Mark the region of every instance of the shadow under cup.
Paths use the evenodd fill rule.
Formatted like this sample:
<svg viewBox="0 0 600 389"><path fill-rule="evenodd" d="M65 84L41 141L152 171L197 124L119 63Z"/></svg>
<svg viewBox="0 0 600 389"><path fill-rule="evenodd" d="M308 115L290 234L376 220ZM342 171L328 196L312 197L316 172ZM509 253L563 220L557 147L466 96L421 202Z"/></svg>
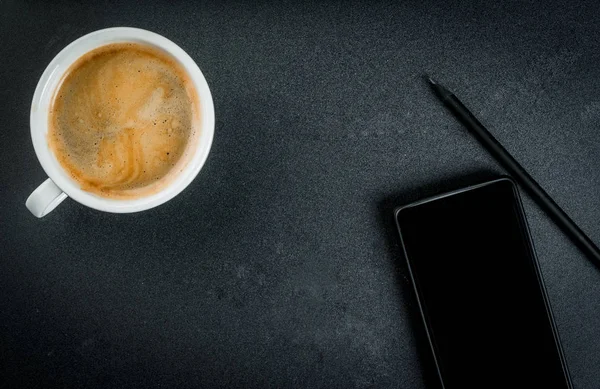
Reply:
<svg viewBox="0 0 600 389"><path fill-rule="evenodd" d="M49 179L37 188L27 200L26 205L35 216L42 217L48 213L68 196L86 206L102 211L119 213L136 212L152 208L170 200L188 186L200 171L208 156L213 139L215 118L212 97L204 76L192 58L173 42L157 34L140 29L119 27L96 31L76 40L60 52L52 61L44 72L37 86L33 99L30 119L32 140L36 154ZM188 140L186 148L186 159L168 179L168 183L155 192L142 197L115 199L104 197L81 189L80 184L65 171L48 145L48 136L49 112L55 92L60 86L61 81L74 63L91 51L103 46L118 43L132 43L157 49L173 59L187 73L188 79L198 96L196 110L198 116L195 128L196 134Z"/></svg>

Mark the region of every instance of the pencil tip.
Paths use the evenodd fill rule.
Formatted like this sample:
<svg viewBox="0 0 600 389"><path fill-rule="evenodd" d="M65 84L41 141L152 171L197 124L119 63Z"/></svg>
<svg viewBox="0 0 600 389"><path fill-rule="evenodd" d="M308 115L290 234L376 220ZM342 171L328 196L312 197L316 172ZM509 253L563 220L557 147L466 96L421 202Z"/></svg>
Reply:
<svg viewBox="0 0 600 389"><path fill-rule="evenodd" d="M426 80L437 95L445 99L453 94L441 84L439 83L434 79L428 75L425 74L424 76Z"/></svg>
<svg viewBox="0 0 600 389"><path fill-rule="evenodd" d="M425 78L429 83L433 85L437 85L437 83L434 79L429 76L430 75L425 74Z"/></svg>

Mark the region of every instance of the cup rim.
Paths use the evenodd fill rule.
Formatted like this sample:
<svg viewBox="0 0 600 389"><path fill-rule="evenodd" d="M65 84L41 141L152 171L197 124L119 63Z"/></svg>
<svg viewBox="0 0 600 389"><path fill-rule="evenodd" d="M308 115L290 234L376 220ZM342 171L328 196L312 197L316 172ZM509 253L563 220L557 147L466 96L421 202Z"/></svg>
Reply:
<svg viewBox="0 0 600 389"><path fill-rule="evenodd" d="M30 117L30 129L32 140L37 157L43 169L56 185L71 198L84 205L97 210L115 213L125 213L143 211L160 205L173 198L187 187L198 174L206 161L213 141L215 120L214 107L211 93L203 73L193 59L182 49L172 41L154 32L132 27L113 27L92 32L81 37L69 44L56 55L45 69L37 84L32 101ZM103 197L83 190L75 180L70 177L57 160L47 142L48 124L48 107L59 81L74 62L88 52L104 45L122 42L130 42L146 44L162 50L179 62L189 76L198 95L200 119L200 132L190 159L182 169L164 188L150 195L131 199L114 199Z"/></svg>

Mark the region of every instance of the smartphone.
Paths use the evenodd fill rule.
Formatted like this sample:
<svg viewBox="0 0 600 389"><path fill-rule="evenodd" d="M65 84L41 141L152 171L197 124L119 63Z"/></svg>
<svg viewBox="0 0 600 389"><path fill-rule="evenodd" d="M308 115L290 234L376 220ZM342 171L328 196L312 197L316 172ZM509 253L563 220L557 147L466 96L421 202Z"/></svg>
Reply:
<svg viewBox="0 0 600 389"><path fill-rule="evenodd" d="M409 270L435 363L443 388L520 388L571 389L572 385L534 250L517 188L511 179L502 177L498 179L396 208L395 216Z"/></svg>

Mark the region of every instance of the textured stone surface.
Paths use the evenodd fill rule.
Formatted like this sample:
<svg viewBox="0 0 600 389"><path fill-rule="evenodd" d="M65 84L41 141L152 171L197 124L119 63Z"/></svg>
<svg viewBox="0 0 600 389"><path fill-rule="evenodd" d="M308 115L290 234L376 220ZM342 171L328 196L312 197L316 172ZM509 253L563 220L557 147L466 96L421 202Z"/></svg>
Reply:
<svg viewBox="0 0 600 389"><path fill-rule="evenodd" d="M0 3L0 110L3 128L0 132L0 222L0 375L13 387L373 387L434 388L436 384L411 289L391 218L393 206L503 172L480 145L441 107L420 77L426 70L450 87L587 233L600 243L600 66L600 2L462 2L331 2L320 4L285 2L176 2L178 6L156 0L118 6L110 2L24 2L11 0ZM216 136L208 163L190 187L166 205L140 214L118 215L99 213L68 200L43 220L34 219L23 205L28 195L45 177L30 142L28 121L31 98L39 76L56 53L83 34L109 26L132 26L152 30L174 40L198 62L213 92L217 118ZM597 389L600 376L600 273L527 197L525 207L575 387Z"/></svg>

